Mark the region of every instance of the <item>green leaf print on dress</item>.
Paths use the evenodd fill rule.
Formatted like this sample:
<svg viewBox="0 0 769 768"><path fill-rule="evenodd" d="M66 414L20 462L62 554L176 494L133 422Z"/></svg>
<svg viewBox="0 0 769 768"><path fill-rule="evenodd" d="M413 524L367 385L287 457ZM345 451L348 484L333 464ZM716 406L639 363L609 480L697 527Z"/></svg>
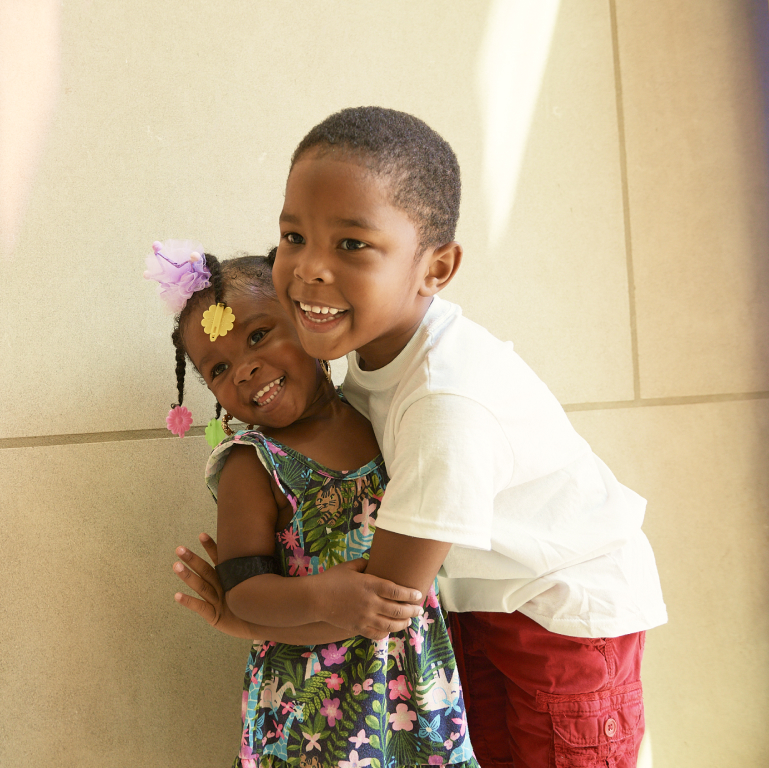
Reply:
<svg viewBox="0 0 769 768"><path fill-rule="evenodd" d="M233 763L237 768L330 768L391 768L421 765L477 767L467 731L464 704L456 664L436 592L432 588L425 602L423 615L412 620L410 627L376 642L360 636L327 645L295 646L268 641L252 647L244 679L241 751ZM319 573L333 565L368 554L387 480L381 456L355 472L337 472L324 467L261 433L241 432L220 444L211 455L205 476L215 497L219 475L229 450L236 444L253 446L263 465L295 509L290 525L276 533L276 553L283 576L301 577Z"/></svg>

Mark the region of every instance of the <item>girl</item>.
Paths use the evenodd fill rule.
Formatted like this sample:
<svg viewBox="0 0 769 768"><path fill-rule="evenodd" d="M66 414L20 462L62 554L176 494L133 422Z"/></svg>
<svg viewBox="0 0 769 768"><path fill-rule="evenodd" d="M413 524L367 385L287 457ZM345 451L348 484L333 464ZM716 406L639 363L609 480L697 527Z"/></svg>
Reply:
<svg viewBox="0 0 769 768"><path fill-rule="evenodd" d="M219 577L227 597L214 625L233 634L267 638L251 650L244 682L243 735L235 766L338 766L342 768L456 764L477 768L468 736L458 675L442 614L432 587L422 608L420 591L401 587L363 572L350 579L350 569L362 570L364 563L349 563L368 553L387 477L369 422L336 395L325 363L305 354L290 320L274 296L268 259L248 256L219 263L194 243L155 243L146 276L158 279L178 314L173 339L176 350L179 402L169 415L169 427L183 434L192 419L182 404L186 355L225 410L224 427L232 416L250 426L221 442L213 451L205 473L218 507ZM188 581L204 597L204 582Z"/></svg>

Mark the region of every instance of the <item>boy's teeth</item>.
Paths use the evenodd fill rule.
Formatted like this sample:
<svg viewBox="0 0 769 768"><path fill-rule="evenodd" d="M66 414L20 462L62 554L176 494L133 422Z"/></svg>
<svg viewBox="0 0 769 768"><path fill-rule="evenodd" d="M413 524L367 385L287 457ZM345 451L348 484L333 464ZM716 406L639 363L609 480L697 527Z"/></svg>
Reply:
<svg viewBox="0 0 769 768"><path fill-rule="evenodd" d="M311 305L299 302L301 309L306 312L311 312L315 314L330 314L332 316L344 311L333 307L315 305Z"/></svg>

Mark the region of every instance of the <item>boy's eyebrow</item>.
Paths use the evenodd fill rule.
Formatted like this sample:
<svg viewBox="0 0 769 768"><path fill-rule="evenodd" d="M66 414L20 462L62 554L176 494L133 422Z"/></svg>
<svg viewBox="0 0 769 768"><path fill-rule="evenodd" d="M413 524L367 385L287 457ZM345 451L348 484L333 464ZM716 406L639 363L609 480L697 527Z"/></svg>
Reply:
<svg viewBox="0 0 769 768"><path fill-rule="evenodd" d="M365 229L371 231L381 231L373 223L365 219L334 218L329 221L333 226L351 228ZM297 225L301 223L299 217L294 214L282 212L278 221Z"/></svg>
<svg viewBox="0 0 769 768"><path fill-rule="evenodd" d="M379 228L372 223L365 219L354 219L336 218L338 219L333 219L331 223L336 226L343 227L347 227L363 229L371 231L379 231Z"/></svg>

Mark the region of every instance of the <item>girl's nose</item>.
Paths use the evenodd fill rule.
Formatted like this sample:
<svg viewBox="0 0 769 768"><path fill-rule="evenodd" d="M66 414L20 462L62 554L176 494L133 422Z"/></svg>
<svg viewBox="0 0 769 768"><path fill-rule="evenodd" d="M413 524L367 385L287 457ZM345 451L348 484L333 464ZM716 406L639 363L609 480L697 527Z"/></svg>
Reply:
<svg viewBox="0 0 769 768"><path fill-rule="evenodd" d="M260 368L260 363L252 358L241 361L235 368L234 373L234 380L237 385L251 380L252 378Z"/></svg>

